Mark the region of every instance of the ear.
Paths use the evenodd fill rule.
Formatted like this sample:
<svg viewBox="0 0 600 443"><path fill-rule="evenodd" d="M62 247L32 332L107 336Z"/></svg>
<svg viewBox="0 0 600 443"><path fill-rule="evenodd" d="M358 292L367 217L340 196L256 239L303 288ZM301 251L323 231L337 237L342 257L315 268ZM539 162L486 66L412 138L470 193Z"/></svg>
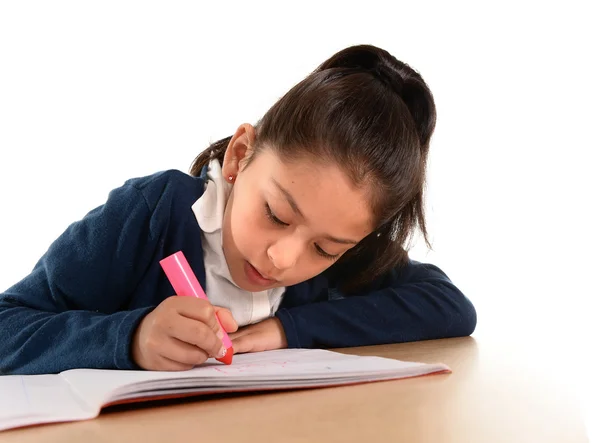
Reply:
<svg viewBox="0 0 600 443"><path fill-rule="evenodd" d="M242 124L232 137L225 152L222 168L222 173L226 180L231 176L234 180L242 169L253 151L253 147L255 138L255 130L253 126L249 124Z"/></svg>

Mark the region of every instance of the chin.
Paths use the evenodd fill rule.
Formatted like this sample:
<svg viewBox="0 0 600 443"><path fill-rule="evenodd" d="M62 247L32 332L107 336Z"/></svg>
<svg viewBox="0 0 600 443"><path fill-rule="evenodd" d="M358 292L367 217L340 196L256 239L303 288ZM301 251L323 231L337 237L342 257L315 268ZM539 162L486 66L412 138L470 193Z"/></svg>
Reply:
<svg viewBox="0 0 600 443"><path fill-rule="evenodd" d="M278 282L274 284L263 286L255 285L243 278L242 279L238 279L238 281L234 280L235 283L241 288L247 291L252 292L259 292L272 289L284 286Z"/></svg>
<svg viewBox="0 0 600 443"><path fill-rule="evenodd" d="M232 275L232 278L237 286L244 290L251 292L259 292L285 286L283 283L279 282L274 283L266 286L258 285L253 284L247 280L242 273L242 277L234 278Z"/></svg>

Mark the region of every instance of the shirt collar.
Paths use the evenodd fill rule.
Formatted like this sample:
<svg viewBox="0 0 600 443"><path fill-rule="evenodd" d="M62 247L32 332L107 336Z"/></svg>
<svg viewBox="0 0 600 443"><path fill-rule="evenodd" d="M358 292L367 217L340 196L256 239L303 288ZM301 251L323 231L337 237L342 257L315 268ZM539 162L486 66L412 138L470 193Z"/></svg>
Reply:
<svg viewBox="0 0 600 443"><path fill-rule="evenodd" d="M232 185L225 180L222 174L222 169L218 159L212 159L208 165L204 193L192 206L192 210L201 229L206 233L211 233L222 229L223 219L226 204L232 188Z"/></svg>

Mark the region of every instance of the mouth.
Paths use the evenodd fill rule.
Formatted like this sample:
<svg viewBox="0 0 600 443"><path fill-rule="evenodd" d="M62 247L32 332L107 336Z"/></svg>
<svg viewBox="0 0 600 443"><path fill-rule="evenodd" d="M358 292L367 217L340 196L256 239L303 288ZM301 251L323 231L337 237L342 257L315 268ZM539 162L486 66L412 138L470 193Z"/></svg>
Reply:
<svg viewBox="0 0 600 443"><path fill-rule="evenodd" d="M263 274L247 261L245 261L244 265L244 269L247 279L252 283L258 286L270 286L278 283L278 281Z"/></svg>

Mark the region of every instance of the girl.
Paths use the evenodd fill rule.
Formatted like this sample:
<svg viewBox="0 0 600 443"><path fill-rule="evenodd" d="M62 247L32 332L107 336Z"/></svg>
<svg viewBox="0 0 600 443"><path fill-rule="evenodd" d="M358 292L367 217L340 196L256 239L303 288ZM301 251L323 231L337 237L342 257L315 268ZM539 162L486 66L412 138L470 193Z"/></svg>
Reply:
<svg viewBox="0 0 600 443"><path fill-rule="evenodd" d="M215 143L197 157L189 174L171 170L129 180L109 194L107 201L70 226L55 240L30 274L0 295L0 372L6 374L53 373L75 367L165 370L186 370L224 352L215 313L219 316L238 353L284 348L345 347L441 338L472 334L477 316L471 303L436 266L414 262L407 257L406 244L415 227L427 238L423 206L426 159L436 117L433 97L420 75L385 51L373 46L354 46L336 53L285 95L255 125L242 124L232 136ZM158 261L182 249L211 301L176 296Z"/></svg>

